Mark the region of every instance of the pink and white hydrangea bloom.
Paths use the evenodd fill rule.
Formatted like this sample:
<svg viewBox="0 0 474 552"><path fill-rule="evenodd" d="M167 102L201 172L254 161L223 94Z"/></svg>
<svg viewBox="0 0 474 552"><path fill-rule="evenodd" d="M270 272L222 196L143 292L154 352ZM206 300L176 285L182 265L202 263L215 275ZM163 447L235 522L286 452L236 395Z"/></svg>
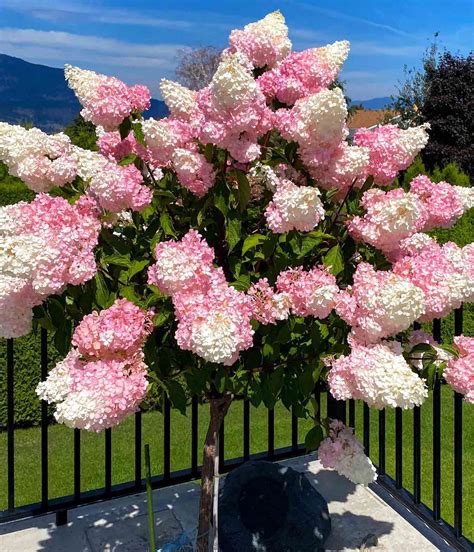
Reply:
<svg viewBox="0 0 474 552"><path fill-rule="evenodd" d="M353 428L346 427L340 420L331 420L329 424L329 436L322 441L318 449L318 457L323 467L333 469L354 483L366 486L373 482L377 479L377 475L376 470L370 459L365 455L363 447L355 437Z"/></svg>
<svg viewBox="0 0 474 552"><path fill-rule="evenodd" d="M443 373L446 382L458 393L462 394L467 402L474 404L474 337L456 336L454 339L454 343L459 352L459 358L451 358L448 362L447 366Z"/></svg>
<svg viewBox="0 0 474 552"><path fill-rule="evenodd" d="M290 106L300 99L309 96L329 87L336 79L349 52L349 41L339 41L324 47L307 49L301 52L293 52L286 57L273 69L262 74L257 81L266 97L270 100L275 98L281 102Z"/></svg>
<svg viewBox="0 0 474 552"><path fill-rule="evenodd" d="M426 384L410 367L404 357L401 344L397 342L382 342L371 345L363 345L351 339L351 353L328 362L332 365L328 375L328 383L331 394L338 400L345 400L350 399L363 400L370 407L381 409L388 407L409 409L422 404L428 395Z"/></svg>
<svg viewBox="0 0 474 552"><path fill-rule="evenodd" d="M128 86L117 78L99 74L93 71L81 69L70 65L65 65L65 76L69 86L73 91L83 107L81 114L86 121L90 121L94 124L102 126L106 131L116 130L123 120L134 112L146 111L150 106L150 93L147 87L142 85Z"/></svg>
<svg viewBox="0 0 474 552"><path fill-rule="evenodd" d="M339 293L336 308L336 313L352 327L351 333L354 339L362 343L376 343L382 338L394 335L410 327L425 311L425 300L423 291L407 279L397 275L390 271L375 271L369 263L359 263L353 278L353 285Z"/></svg>
<svg viewBox="0 0 474 552"><path fill-rule="evenodd" d="M191 192L199 197L205 195L215 182L215 172L213 166L205 159L204 155L197 152L182 148L177 148L173 151L172 160L173 167L180 182L184 187L188 188Z"/></svg>
<svg viewBox="0 0 474 552"><path fill-rule="evenodd" d="M191 230L179 241L168 241L158 243L155 248L155 255L156 263L149 268L148 275L149 283L157 286L161 292L170 295L189 290L208 290L211 275L216 270L213 265L214 252L203 239L201 235L195 230Z"/></svg>
<svg viewBox="0 0 474 552"><path fill-rule="evenodd" d="M288 30L283 16L278 10L269 14L259 21L246 25L243 30L238 29L231 32L229 39L230 46L229 53L238 53L245 57L254 67L272 67L282 60L290 53L292 44L288 37Z"/></svg>
<svg viewBox="0 0 474 552"><path fill-rule="evenodd" d="M150 313L144 311L124 298L116 301L111 307L100 312L86 316L75 330L72 342L74 346L65 359L56 365L45 380L37 385L37 393L40 398L56 405L55 417L58 422L74 428L98 431L115 426L137 410L145 396L148 385L147 377L147 367L143 360L141 348L152 329Z"/></svg>
<svg viewBox="0 0 474 552"><path fill-rule="evenodd" d="M421 250L399 257L393 265L393 272L409 280L423 291L425 298L425 313L420 317L420 321L430 321L436 318L442 318L448 314L454 309L460 307L463 301L472 300L473 294L472 273L472 255L470 265L462 262L462 250L454 244L439 245L434 241L429 241Z"/></svg>
<svg viewBox="0 0 474 552"><path fill-rule="evenodd" d="M0 122L0 161L7 165L10 174L19 178L31 189L36 192L47 192L55 186L63 186L75 179L77 171L77 162L73 154L72 147L69 137L62 133L49 135L36 128L26 129L21 126Z"/></svg>
<svg viewBox="0 0 474 552"><path fill-rule="evenodd" d="M145 208L152 201L152 193L149 187L144 184L143 177L141 173L133 164L122 166L96 152L74 147L74 152L78 165L78 175L86 182L88 194L92 195L103 209L116 213L129 209L139 211Z"/></svg>
<svg viewBox="0 0 474 552"><path fill-rule="evenodd" d="M363 217L357 216L349 220L347 224L349 232L354 239L365 242L379 249L390 257L397 253L402 240L420 231L425 225L428 217L426 209L421 200L415 194L405 193L402 189L398 188L387 192L377 189L372 189L365 192L360 202L366 213Z"/></svg>
<svg viewBox="0 0 474 552"><path fill-rule="evenodd" d="M298 186L289 180L285 179L279 181L272 200L268 205L265 211L265 215L269 228L275 233L284 233L294 230L305 232L313 230L324 217L325 213L324 208L320 199L320 193L317 188L308 186Z"/></svg>
<svg viewBox="0 0 474 552"><path fill-rule="evenodd" d="M373 176L378 185L390 185L399 171L405 169L412 163L416 156L427 144L429 124L409 128L404 130L392 124L385 124L372 129L364 128L358 129L354 135L354 145L369 148L370 153L367 174Z"/></svg>
<svg viewBox="0 0 474 552"><path fill-rule="evenodd" d="M267 278L263 278L251 285L247 293L252 300L253 306L253 318L263 324L275 324L279 321L287 319L290 313L291 301L289 295L284 292L277 293L269 284Z"/></svg>
<svg viewBox="0 0 474 552"><path fill-rule="evenodd" d="M196 290L175 294L173 300L178 326L175 337L180 348L191 351L208 362L217 363L229 366L236 362L241 351L250 348L253 344L253 337L254 331L251 325L251 320L254 315L253 304L251 298L228 285L221 272L217 272L212 275L209 289L205 292Z"/></svg>
<svg viewBox="0 0 474 552"><path fill-rule="evenodd" d="M290 300L291 312L298 316L312 316L322 319L327 317L336 304L336 300L339 292L335 277L325 269L320 267L313 267L310 271L306 271L301 267L290 269L280 273L277 279L276 285L279 292L286 293Z"/></svg>
<svg viewBox="0 0 474 552"><path fill-rule="evenodd" d="M76 285L85 282L93 277L96 271L96 264L93 250L97 244L100 224L94 216L87 214L62 198L40 193L31 203L23 202L0 208L0 275L2 282L0 300L3 305L14 309L7 318L12 320L18 311L18 321L9 328L8 324L2 324L2 337L17 337L27 332L31 326L31 307L39 304L49 295L61 293L67 284Z"/></svg>

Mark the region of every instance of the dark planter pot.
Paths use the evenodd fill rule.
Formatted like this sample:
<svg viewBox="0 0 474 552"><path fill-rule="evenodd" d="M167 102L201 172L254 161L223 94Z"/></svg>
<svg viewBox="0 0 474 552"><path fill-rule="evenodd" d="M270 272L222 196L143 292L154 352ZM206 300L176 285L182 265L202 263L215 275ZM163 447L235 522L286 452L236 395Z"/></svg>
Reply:
<svg viewBox="0 0 474 552"><path fill-rule="evenodd" d="M331 523L327 503L320 493L313 487L304 475L286 466L262 461L252 461L244 464L229 474L225 479L225 483L219 494L219 544L221 552L312 552L321 550L331 530Z"/></svg>

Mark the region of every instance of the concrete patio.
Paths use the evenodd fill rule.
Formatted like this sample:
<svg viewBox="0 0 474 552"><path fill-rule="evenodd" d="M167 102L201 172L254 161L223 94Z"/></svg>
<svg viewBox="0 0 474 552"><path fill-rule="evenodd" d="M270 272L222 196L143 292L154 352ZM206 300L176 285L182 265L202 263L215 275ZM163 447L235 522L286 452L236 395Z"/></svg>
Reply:
<svg viewBox="0 0 474 552"><path fill-rule="evenodd" d="M308 478L324 496L328 502L332 521L332 532L326 543L326 550L359 550L367 535L376 535L378 545L366 545L365 550L400 552L409 546L412 551L420 552L437 550L448 551L453 549L398 503L394 503L389 496L376 485L372 488L357 487L333 471L324 469L313 455L282 462L296 470L305 472ZM69 512L69 524L59 527L54 524L55 516L51 515L8 523L0 526L0 552L147 552L147 522L145 493L127 497L78 508ZM199 486L195 483L186 483L154 492L154 507L156 515L157 548L185 531L192 540L195 534L199 495Z"/></svg>

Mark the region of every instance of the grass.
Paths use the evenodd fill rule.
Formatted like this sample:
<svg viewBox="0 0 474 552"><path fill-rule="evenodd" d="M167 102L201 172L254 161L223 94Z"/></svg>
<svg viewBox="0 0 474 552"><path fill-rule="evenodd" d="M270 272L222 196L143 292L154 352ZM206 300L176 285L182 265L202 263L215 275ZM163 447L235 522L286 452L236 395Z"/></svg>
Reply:
<svg viewBox="0 0 474 552"><path fill-rule="evenodd" d="M39 501L41 485L40 442L40 429L36 427L15 430L15 479L16 505L19 506ZM49 482L50 498L73 494L73 431L61 425L51 425L49 429ZM453 407L452 392L445 385L442 390L442 478L441 483L442 517L453 524ZM134 480L134 419L129 419L112 431L112 484ZM81 491L104 487L104 434L81 433ZM464 466L463 496L464 502L464 532L469 538L474 539L474 510L470 497L474 483L474 430L469 421L473 406L464 403ZM190 465L191 419L172 410L171 417L171 470L186 469ZM422 501L430 507L432 498L432 405L429 399L422 409ZM149 443L151 450L152 472L158 474L163 472L163 419L159 411L143 414L143 443ZM231 407L225 425L225 443L226 459L242 456L242 432L243 405L237 401ZM412 491L413 472L412 467L413 412L403 412L403 485ZM265 451L267 444L267 418L265 407L251 408L251 453ZM275 415L275 447L288 446L291 442L291 417L282 405L277 405ZM388 411L386 418L386 470L389 475L395 475L394 432L394 411ZM371 410L371 456L374 462L378 462L378 435L377 412ZM6 469L0 471L0 509L6 508L7 492ZM207 408L203 405L199 412L199 440L203 442L208 420ZM0 438L0 465L6 466L6 433L1 433ZM308 420L299 420L299 441L303 442L306 431L312 426ZM362 404L356 404L356 427L362 439ZM323 394L321 409L325 412L325 398Z"/></svg>

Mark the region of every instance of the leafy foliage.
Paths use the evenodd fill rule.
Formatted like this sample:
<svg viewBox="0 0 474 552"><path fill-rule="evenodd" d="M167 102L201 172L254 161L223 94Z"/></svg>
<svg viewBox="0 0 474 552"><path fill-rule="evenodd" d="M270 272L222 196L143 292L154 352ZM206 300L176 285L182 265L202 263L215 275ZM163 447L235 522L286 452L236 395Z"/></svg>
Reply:
<svg viewBox="0 0 474 552"><path fill-rule="evenodd" d="M441 166L453 161L473 179L474 175L472 160L474 152L474 146L471 139L474 134L474 101L472 91L474 84L474 57L472 53L466 57L445 52L439 59L435 67L429 67L427 71L429 86L421 111L424 120L431 124L430 140L423 153L423 160L428 167L433 170L436 165Z"/></svg>

